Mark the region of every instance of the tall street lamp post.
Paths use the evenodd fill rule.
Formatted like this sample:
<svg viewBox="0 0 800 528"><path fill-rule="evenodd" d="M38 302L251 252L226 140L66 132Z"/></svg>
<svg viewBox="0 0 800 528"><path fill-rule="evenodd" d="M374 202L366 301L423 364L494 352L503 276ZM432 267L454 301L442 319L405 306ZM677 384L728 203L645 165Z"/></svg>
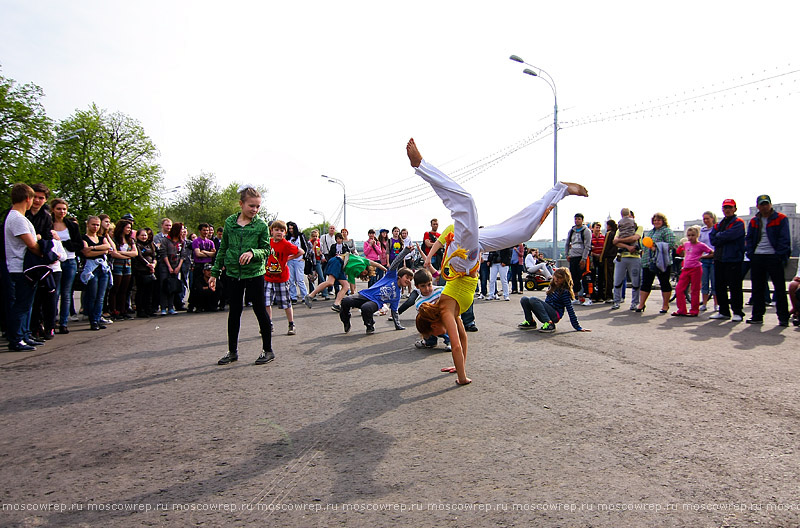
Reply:
<svg viewBox="0 0 800 528"><path fill-rule="evenodd" d="M329 182L338 184L342 187L343 191L343 227L346 228L346 189L343 181L336 178L331 177L324 175L320 176L324 178Z"/></svg>
<svg viewBox="0 0 800 528"><path fill-rule="evenodd" d="M557 159L558 115L557 92L555 83L552 77L545 70L527 63L517 55L510 55L510 60L524 64L536 70L528 68L524 69L523 73L542 79L549 85L553 93L554 99L554 118L553 122L554 130L553 134L554 140L553 147L554 155L553 170L554 178L553 176L554 186L557 182ZM557 206L553 208L553 259L558 260L558 246L557 241L558 237L557 230Z"/></svg>

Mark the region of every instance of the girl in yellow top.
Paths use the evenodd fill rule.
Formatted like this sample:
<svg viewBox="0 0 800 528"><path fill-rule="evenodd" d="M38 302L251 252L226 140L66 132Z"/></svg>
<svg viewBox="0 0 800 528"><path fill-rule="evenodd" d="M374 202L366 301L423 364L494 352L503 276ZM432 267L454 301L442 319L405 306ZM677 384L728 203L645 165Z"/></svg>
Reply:
<svg viewBox="0 0 800 528"><path fill-rule="evenodd" d="M420 307L416 322L417 330L424 336L447 334L451 336L452 353L457 384L464 385L472 382L466 375L467 335L459 315L471 306L478 281L477 274L481 251L492 251L514 246L529 239L538 228L558 201L568 194L588 196L585 187L572 183L559 183L542 198L502 224L479 230L477 210L471 195L449 177L424 160L412 137L406 147L411 166L416 169L416 173L429 183L451 213L454 222L451 233L447 230L443 234L447 247L442 265L442 273L447 282L438 302L434 304L423 303Z"/></svg>

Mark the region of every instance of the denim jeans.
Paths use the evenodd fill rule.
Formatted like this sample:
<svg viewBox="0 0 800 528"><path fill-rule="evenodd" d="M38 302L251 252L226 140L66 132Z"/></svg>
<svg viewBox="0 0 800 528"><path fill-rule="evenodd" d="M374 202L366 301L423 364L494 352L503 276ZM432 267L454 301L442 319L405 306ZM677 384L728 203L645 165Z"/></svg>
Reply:
<svg viewBox="0 0 800 528"><path fill-rule="evenodd" d="M541 323L552 322L554 323L558 321L558 315L555 309L547 303L536 297L522 297L520 303L524 312L526 321L530 323L534 323L533 316L535 316Z"/></svg>
<svg viewBox="0 0 800 528"><path fill-rule="evenodd" d="M475 326L475 317L473 307L474 309L474 302L468 309L461 314L462 323L466 327Z"/></svg>
<svg viewBox="0 0 800 528"><path fill-rule="evenodd" d="M317 275L317 285L321 284L325 281L326 277L324 274L321 262L317 261L315 264L314 268ZM309 281L309 292L314 290L313 281ZM322 292L324 297L327 297L327 291Z"/></svg>
<svg viewBox="0 0 800 528"><path fill-rule="evenodd" d="M23 273L9 273L6 277L8 278L6 284L9 305L7 334L9 343L16 344L20 343L23 339L30 336L29 324L30 324L31 311L35 290L35 285L25 278Z"/></svg>
<svg viewBox="0 0 800 528"><path fill-rule="evenodd" d="M490 272L490 265L485 261L481 261L479 271L480 293L485 296L488 294L487 286L489 278Z"/></svg>
<svg viewBox="0 0 800 528"><path fill-rule="evenodd" d="M520 264L511 264L509 270L509 277L511 284L512 291L522 292L524 288L523 277L524 265Z"/></svg>
<svg viewBox="0 0 800 528"><path fill-rule="evenodd" d="M372 286L382 278L385 274L384 270L378 269L376 267L375 274L375 275L370 277L368 281L368 287Z"/></svg>
<svg viewBox="0 0 800 528"><path fill-rule="evenodd" d="M287 262L290 273L289 285L290 297L292 301L297 300L297 287L300 287L300 299L303 299L308 293L305 282L305 262L303 258L290 260Z"/></svg>
<svg viewBox="0 0 800 528"><path fill-rule="evenodd" d="M614 300L615 304L621 303L624 296L625 284L627 275L630 274L632 295L632 306L638 306L640 298L641 272L642 273L641 259L637 257L623 257L616 263L614 273Z"/></svg>
<svg viewBox="0 0 800 528"><path fill-rule="evenodd" d="M432 335L428 337L423 339L426 346L431 347L436 347L439 338L443 339L445 345L450 344L450 340L449 335L446 333L438 336L436 335Z"/></svg>
<svg viewBox="0 0 800 528"><path fill-rule="evenodd" d="M713 294L715 289L715 285L713 263L713 259L701 259L702 273L701 282L701 293L705 295Z"/></svg>
<svg viewBox="0 0 800 528"><path fill-rule="evenodd" d="M75 257L74 259L69 259L61 263L62 272L61 279L57 284L56 295L60 302L58 314L58 322L59 326L68 326L68 322L73 300L73 283L77 270L78 262Z"/></svg>
<svg viewBox="0 0 800 528"><path fill-rule="evenodd" d="M86 305L84 308L84 314L88 316L90 323L99 323L102 313L103 304L105 293L107 289L110 274L99 266L94 271L92 277L86 285L85 292L85 297Z"/></svg>

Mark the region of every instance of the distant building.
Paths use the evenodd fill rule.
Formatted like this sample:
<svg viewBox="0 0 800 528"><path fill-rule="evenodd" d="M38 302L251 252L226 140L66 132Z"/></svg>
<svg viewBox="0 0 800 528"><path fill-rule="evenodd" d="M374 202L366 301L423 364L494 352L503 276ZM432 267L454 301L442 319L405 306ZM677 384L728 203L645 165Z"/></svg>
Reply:
<svg viewBox="0 0 800 528"><path fill-rule="evenodd" d="M790 256L796 256L800 255L800 215L796 210L797 206L796 203L774 203L773 207L775 211L782 213L787 216L789 223L792 251ZM758 213L757 207L751 206L749 209L749 214L740 214L739 217L747 223ZM703 225L702 219L684 222L684 229L693 225Z"/></svg>

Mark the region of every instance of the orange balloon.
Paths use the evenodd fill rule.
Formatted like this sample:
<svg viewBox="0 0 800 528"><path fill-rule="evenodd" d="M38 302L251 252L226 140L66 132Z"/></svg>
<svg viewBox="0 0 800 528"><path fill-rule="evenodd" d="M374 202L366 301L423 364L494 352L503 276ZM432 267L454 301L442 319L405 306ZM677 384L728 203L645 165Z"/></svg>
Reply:
<svg viewBox="0 0 800 528"><path fill-rule="evenodd" d="M650 237L644 237L642 240L643 245L648 248L652 248L654 244L653 239Z"/></svg>

